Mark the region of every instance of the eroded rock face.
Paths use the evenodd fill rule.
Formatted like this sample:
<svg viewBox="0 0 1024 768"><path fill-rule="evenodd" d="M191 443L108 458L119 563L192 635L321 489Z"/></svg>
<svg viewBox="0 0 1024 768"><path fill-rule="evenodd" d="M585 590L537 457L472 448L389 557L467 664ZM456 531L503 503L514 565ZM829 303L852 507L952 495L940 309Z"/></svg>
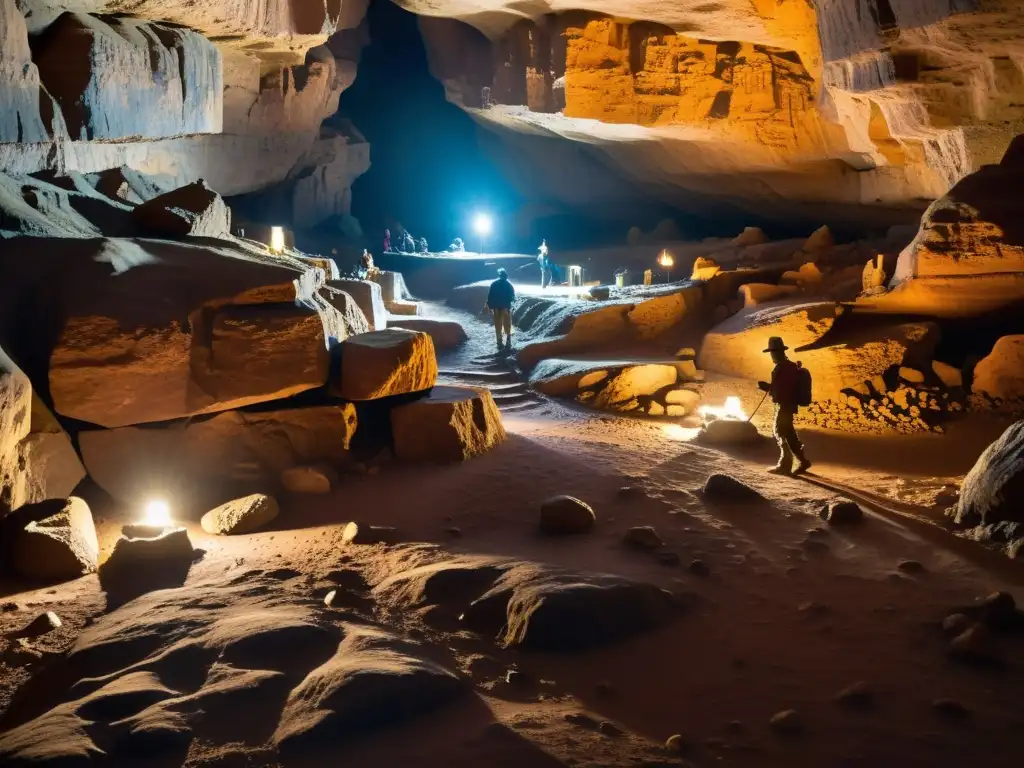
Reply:
<svg viewBox="0 0 1024 768"><path fill-rule="evenodd" d="M156 236L170 236L174 237L195 236L223 238L230 234L231 212L219 194L208 186L203 179L163 194L146 201L133 210L133 216L146 234Z"/></svg>
<svg viewBox="0 0 1024 768"><path fill-rule="evenodd" d="M324 290L329 291L333 289L347 293L361 310L369 325L369 330L374 331L384 330L387 326L387 311L384 305L380 286L376 283L368 280L341 279L339 280L329 280Z"/></svg>
<svg viewBox="0 0 1024 768"><path fill-rule="evenodd" d="M1019 404L1024 398L1024 336L1016 335L1001 337L993 347L991 353L981 360L974 369L972 391L995 401L1002 401L1008 404Z"/></svg>
<svg viewBox="0 0 1024 768"><path fill-rule="evenodd" d="M38 67L33 63L24 16L14 0L0 0L0 142L42 142L65 133L64 121L59 109L40 82Z"/></svg>
<svg viewBox="0 0 1024 768"><path fill-rule="evenodd" d="M996 159L1021 117L1018 102L1024 85L1017 42L994 31L1024 24L1024 9L1010 0L993 0L981 8L953 2L875 2L839 0L652 4L587 3L533 19L522 19L521 10L504 0L473 3L403 0L403 6L430 17L420 20L433 73L445 84L448 97L499 137L515 161L523 187L542 188L565 203L625 201L638 187L678 206L713 206L728 202L767 215L813 216L811 204L827 203L828 217L860 216L892 221L901 215L885 207L938 196L976 165ZM577 142L578 161L559 152L554 137ZM595 162L613 168L610 174L594 173Z"/></svg>
<svg viewBox="0 0 1024 768"><path fill-rule="evenodd" d="M12 567L18 575L31 580L49 582L73 579L96 570L99 556L99 546L92 514L86 502L76 496L65 499L56 499L24 506L13 516L6 521L5 535L13 537L13 542L5 543L4 549L10 546L9 554ZM15 531L10 524L14 519L28 521L23 525L18 525Z"/></svg>
<svg viewBox="0 0 1024 768"><path fill-rule="evenodd" d="M200 521L202 529L210 534L235 535L249 533L259 529L277 517L279 510L277 500L264 494L253 494L248 496L227 502L204 514Z"/></svg>
<svg viewBox="0 0 1024 768"><path fill-rule="evenodd" d="M955 516L956 522L967 525L992 524L1006 521L1024 523L1024 506L1021 502L1024 496L1024 420L1012 425L993 443L983 453L962 483Z"/></svg>
<svg viewBox="0 0 1024 768"><path fill-rule="evenodd" d="M273 486L282 472L292 467L319 462L342 464L348 461L348 448L357 424L354 406L350 404L249 413L234 411L180 425L153 428L133 427L105 430L88 430L80 433L79 440L84 462L93 480L115 498L130 504L153 497L168 498L190 497L200 491L224 491L236 488L252 490Z"/></svg>

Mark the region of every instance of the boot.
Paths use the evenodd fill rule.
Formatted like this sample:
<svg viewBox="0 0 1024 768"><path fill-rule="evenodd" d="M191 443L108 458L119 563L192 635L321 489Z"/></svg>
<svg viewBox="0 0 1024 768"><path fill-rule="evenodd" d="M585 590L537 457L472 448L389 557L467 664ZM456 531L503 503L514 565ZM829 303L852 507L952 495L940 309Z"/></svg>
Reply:
<svg viewBox="0 0 1024 768"><path fill-rule="evenodd" d="M780 463L766 470L769 473L778 475L789 476L793 474L792 470L790 465Z"/></svg>
<svg viewBox="0 0 1024 768"><path fill-rule="evenodd" d="M792 474L796 476L804 474L809 471L812 466L812 462L806 458L800 458L798 463Z"/></svg>

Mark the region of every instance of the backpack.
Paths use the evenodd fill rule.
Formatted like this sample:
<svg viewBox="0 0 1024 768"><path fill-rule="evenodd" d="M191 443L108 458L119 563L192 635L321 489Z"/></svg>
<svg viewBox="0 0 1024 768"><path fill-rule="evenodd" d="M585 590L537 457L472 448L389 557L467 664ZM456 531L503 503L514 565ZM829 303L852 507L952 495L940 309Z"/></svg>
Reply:
<svg viewBox="0 0 1024 768"><path fill-rule="evenodd" d="M812 390L812 377L810 371L803 367L801 363L797 363L796 388L796 405L803 407L811 405L813 401Z"/></svg>

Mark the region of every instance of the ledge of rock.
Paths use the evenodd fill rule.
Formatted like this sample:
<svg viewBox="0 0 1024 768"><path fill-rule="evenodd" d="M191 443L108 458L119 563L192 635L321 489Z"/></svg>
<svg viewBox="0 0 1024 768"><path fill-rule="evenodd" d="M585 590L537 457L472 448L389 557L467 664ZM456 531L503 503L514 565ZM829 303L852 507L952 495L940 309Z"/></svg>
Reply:
<svg viewBox="0 0 1024 768"><path fill-rule="evenodd" d="M387 311L383 301L380 285L369 280L340 279L327 281L325 290L339 290L348 294L362 311L369 325L369 330L376 331L384 330L387 326Z"/></svg>
<svg viewBox="0 0 1024 768"><path fill-rule="evenodd" d="M422 319L401 318L388 320L387 328L400 328L425 333L430 336L436 349L449 349L464 343L468 337L462 325L457 322L422 318Z"/></svg>
<svg viewBox="0 0 1024 768"><path fill-rule="evenodd" d="M391 409L391 420L395 454L398 459L422 462L450 462L466 460L485 453L503 441L506 435L498 409L489 390L446 386L436 386L425 397Z"/></svg>
<svg viewBox="0 0 1024 768"><path fill-rule="evenodd" d="M176 237L195 236L222 238L229 236L231 225L231 212L218 193L213 190L202 179L194 183L184 186L145 201L133 210L133 216L146 234Z"/></svg>

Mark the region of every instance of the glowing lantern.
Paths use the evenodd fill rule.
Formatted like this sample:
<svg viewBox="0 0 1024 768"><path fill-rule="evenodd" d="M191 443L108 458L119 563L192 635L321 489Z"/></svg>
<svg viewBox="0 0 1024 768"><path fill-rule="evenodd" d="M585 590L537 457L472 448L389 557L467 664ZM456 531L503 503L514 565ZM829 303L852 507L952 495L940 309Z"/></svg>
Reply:
<svg viewBox="0 0 1024 768"><path fill-rule="evenodd" d="M284 227L274 226L271 229L271 236L270 249L272 253L282 254L285 247Z"/></svg>
<svg viewBox="0 0 1024 768"><path fill-rule="evenodd" d="M154 499L147 502L144 508L142 520L140 522L141 525L157 528L163 528L171 526L172 522L170 514L170 508L167 502L161 499Z"/></svg>
<svg viewBox="0 0 1024 768"><path fill-rule="evenodd" d="M663 250L658 257L657 262L660 266L666 270L667 274L666 282L670 282L670 277L672 268L674 265L674 258L667 250Z"/></svg>

